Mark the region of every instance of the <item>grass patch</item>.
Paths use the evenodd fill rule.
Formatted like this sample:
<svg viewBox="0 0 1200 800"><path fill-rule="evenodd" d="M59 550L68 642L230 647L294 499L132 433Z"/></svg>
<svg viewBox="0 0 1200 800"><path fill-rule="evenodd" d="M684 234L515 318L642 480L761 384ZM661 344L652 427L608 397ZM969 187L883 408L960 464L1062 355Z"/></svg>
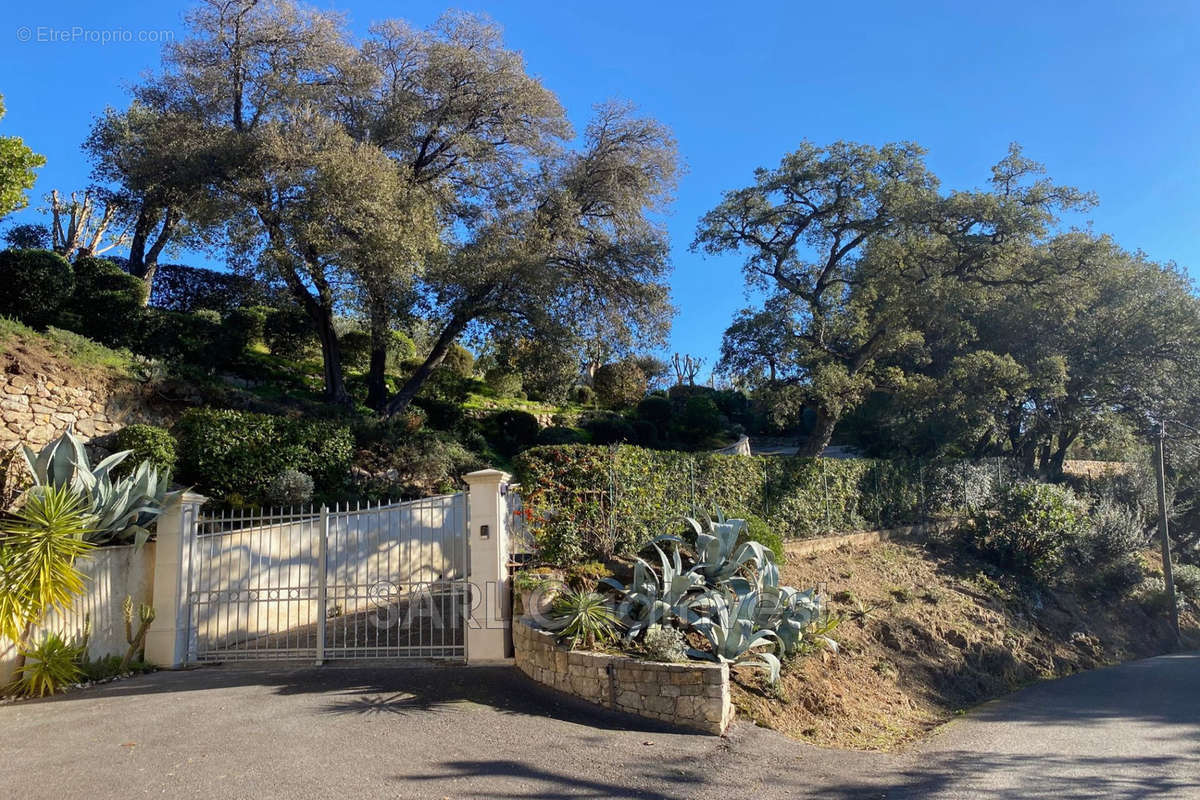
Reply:
<svg viewBox="0 0 1200 800"><path fill-rule="evenodd" d="M133 373L134 357L128 350L109 348L79 334L67 330L50 327L43 333L10 318L0 317L0 342L8 343L20 341L32 344L40 344L52 355L63 358L81 369L102 369L128 376Z"/></svg>

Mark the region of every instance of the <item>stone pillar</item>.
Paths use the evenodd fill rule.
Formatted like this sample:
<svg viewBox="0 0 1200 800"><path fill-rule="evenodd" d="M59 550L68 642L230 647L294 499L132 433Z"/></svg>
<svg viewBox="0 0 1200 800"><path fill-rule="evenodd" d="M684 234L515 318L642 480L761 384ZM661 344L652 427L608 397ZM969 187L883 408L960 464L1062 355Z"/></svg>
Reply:
<svg viewBox="0 0 1200 800"><path fill-rule="evenodd" d="M156 616L147 634L145 650L145 660L161 667L181 667L188 662L191 627L188 598L189 582L200 508L208 499L193 492L185 492L179 502L159 516L156 527L157 534L152 599Z"/></svg>
<svg viewBox="0 0 1200 800"><path fill-rule="evenodd" d="M470 566L469 575L471 615L466 629L466 646L468 663L476 664L501 661L511 657L512 648L509 594L507 504L503 495L511 476L499 470L485 469L464 476L468 486L468 541Z"/></svg>

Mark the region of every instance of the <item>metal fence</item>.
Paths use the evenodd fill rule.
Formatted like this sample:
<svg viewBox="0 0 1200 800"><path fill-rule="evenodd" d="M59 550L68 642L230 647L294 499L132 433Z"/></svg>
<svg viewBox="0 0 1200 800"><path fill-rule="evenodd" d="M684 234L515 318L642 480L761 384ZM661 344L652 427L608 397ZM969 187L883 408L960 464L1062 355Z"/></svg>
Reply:
<svg viewBox="0 0 1200 800"><path fill-rule="evenodd" d="M465 494L457 493L408 502L349 507L247 511L200 517L190 560L189 591L189 661L220 661L258 659L466 659L465 628L468 594L467 511Z"/></svg>

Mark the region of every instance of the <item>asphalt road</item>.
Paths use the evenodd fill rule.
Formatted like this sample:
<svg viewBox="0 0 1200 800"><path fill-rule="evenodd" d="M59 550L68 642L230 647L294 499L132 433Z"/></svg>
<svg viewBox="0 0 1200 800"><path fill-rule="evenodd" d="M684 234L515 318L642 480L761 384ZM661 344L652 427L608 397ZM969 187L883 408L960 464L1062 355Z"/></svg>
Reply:
<svg viewBox="0 0 1200 800"><path fill-rule="evenodd" d="M186 798L747 798L1170 797L1200 798L1200 653L1152 659L1040 685L985 706L952 723L917 750L893 755L832 751L802 745L766 730L739 723L723 738L686 735L586 707L529 682L510 668L221 668L159 673L50 699L0 706L0 797L58 800L153 797Z"/></svg>

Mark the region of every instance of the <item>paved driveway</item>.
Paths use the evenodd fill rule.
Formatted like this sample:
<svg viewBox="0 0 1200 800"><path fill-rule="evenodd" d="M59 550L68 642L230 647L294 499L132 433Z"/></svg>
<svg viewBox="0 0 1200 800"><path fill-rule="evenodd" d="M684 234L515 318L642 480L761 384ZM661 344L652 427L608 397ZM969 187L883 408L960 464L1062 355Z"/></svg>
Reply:
<svg viewBox="0 0 1200 800"><path fill-rule="evenodd" d="M610 798L974 797L1200 796L1200 653L1150 660L1038 686L954 722L917 752L889 755L821 750L742 723L725 738L684 735L585 707L540 688L509 668L399 669L327 667L322 669L209 668L190 672L165 672L44 701L0 706L0 796L59 800L151 797L188 798Z"/></svg>

